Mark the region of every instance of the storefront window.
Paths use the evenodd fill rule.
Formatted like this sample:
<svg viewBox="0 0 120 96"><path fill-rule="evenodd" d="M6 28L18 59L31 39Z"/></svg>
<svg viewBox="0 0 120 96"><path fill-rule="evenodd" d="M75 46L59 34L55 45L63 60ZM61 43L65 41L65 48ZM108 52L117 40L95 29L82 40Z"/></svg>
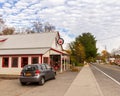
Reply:
<svg viewBox="0 0 120 96"><path fill-rule="evenodd" d="M25 67L23 66L28 65L28 57L22 57L21 60L21 67Z"/></svg>
<svg viewBox="0 0 120 96"><path fill-rule="evenodd" d="M47 64L48 64L48 57L44 57L44 58L43 62Z"/></svg>
<svg viewBox="0 0 120 96"><path fill-rule="evenodd" d="M7 57L3 57L3 66L1 67L9 67L9 58Z"/></svg>
<svg viewBox="0 0 120 96"><path fill-rule="evenodd" d="M32 57L32 64L40 63L38 62L39 60L39 58L37 57Z"/></svg>
<svg viewBox="0 0 120 96"><path fill-rule="evenodd" d="M12 67L18 67L18 57L13 57L12 60Z"/></svg>

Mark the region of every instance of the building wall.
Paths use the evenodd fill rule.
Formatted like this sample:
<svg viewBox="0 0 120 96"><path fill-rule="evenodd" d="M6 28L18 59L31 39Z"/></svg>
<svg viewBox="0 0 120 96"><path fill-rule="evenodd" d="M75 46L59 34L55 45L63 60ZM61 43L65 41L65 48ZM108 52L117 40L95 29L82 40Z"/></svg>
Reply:
<svg viewBox="0 0 120 96"><path fill-rule="evenodd" d="M59 38L58 34L54 39L52 44L52 48L56 49L57 50L62 51L62 46L57 43L57 41Z"/></svg>
<svg viewBox="0 0 120 96"><path fill-rule="evenodd" d="M3 56L5 57L9 57L9 66L7 67L3 67L3 62L2 57L3 59L2 55L0 58L0 74L9 74L16 75L20 75L21 69L22 71L21 62L21 58L24 57L28 57L28 64L31 64L32 58L33 57L34 57L38 56L39 58L39 63L41 63L41 55L35 55L31 56L15 56L18 57L18 67L12 67L11 61L12 63L12 57L15 57L13 56Z"/></svg>
<svg viewBox="0 0 120 96"><path fill-rule="evenodd" d="M32 57L39 57L39 63L44 63L44 60L48 60L47 63L50 64L50 55L55 55L53 54L57 55L61 55L62 54L58 52L53 50L51 50L47 52L43 55L32 55L26 56L28 55L23 56L25 55L21 56L0 56L0 74L4 74L15 75L20 75L20 73L22 69L21 65L22 61L21 62L22 57L28 57L28 64L29 64L33 63L30 61L32 61ZM11 64L12 60L12 57L18 57L18 67L12 67L12 62ZM9 57L9 66L8 67L4 67L2 66L3 64L3 57Z"/></svg>
<svg viewBox="0 0 120 96"><path fill-rule="evenodd" d="M51 50L50 51L51 56L53 54L59 55L61 54L55 51Z"/></svg>
<svg viewBox="0 0 120 96"><path fill-rule="evenodd" d="M20 58L19 56L18 62L19 60L18 65L18 67L11 67L11 57L9 57L9 67L2 67L2 57L0 57L0 74L7 74L20 75L20 73L21 69L22 69L20 65L21 65Z"/></svg>
<svg viewBox="0 0 120 96"><path fill-rule="evenodd" d="M50 51L48 51L42 56L42 60L43 62L41 63L45 63L50 64ZM47 61L46 63L44 59L45 59L46 57Z"/></svg>

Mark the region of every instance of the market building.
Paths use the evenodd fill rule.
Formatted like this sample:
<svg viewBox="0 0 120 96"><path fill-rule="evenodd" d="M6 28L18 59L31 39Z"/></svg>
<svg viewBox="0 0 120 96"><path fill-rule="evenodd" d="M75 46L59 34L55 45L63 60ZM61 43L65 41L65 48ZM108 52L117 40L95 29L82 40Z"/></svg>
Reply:
<svg viewBox="0 0 120 96"><path fill-rule="evenodd" d="M42 32L40 33L25 34L9 35L4 35L0 36L0 74L6 74L19 75L21 70L23 67L24 66L28 64L42 63L46 63L49 64L57 70L61 72L66 70L66 67L69 62L69 57L63 50L62 43L63 45L64 40L60 37L59 32Z"/></svg>

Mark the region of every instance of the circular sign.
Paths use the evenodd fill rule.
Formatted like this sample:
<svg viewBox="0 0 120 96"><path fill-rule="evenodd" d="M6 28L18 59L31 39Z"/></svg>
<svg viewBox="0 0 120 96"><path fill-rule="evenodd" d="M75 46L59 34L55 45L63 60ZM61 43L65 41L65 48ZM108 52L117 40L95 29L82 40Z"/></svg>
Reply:
<svg viewBox="0 0 120 96"><path fill-rule="evenodd" d="M57 42L59 45L62 45L64 42L63 38L59 38Z"/></svg>

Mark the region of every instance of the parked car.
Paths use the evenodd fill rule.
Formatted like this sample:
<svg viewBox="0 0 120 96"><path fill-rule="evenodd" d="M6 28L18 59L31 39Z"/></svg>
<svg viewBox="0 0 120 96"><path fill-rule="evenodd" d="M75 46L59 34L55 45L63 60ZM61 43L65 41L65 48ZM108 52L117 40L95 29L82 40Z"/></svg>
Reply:
<svg viewBox="0 0 120 96"><path fill-rule="evenodd" d="M34 82L38 82L36 83L43 85L44 84L46 80L53 79L55 79L56 72L55 71L52 67L47 64L30 64L32 65L28 65L24 66L24 67L21 72L20 78L19 78L21 85L25 85L30 82L30 83Z"/></svg>

